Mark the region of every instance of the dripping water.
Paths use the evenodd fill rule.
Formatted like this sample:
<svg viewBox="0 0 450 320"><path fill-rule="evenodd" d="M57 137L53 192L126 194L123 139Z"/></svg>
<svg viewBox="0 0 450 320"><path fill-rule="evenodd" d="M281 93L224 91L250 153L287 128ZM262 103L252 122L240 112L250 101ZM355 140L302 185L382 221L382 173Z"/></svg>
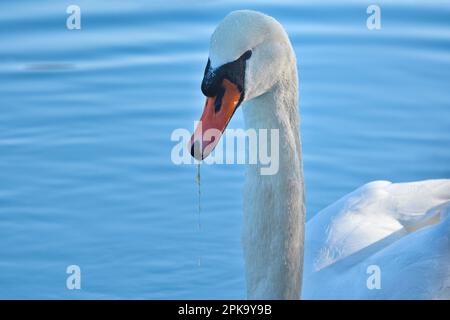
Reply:
<svg viewBox="0 0 450 320"><path fill-rule="evenodd" d="M201 227L200 219L201 209L201 185L200 166L200 161L197 165L197 170L196 181L198 189L198 228L200 231Z"/></svg>
<svg viewBox="0 0 450 320"><path fill-rule="evenodd" d="M198 230L200 233L201 229L201 223L200 219L201 209L201 184L200 165L200 161L199 163L198 161L197 166L196 182L198 189L198 207L197 222ZM198 260L198 267L202 266L201 265L201 258L199 255Z"/></svg>

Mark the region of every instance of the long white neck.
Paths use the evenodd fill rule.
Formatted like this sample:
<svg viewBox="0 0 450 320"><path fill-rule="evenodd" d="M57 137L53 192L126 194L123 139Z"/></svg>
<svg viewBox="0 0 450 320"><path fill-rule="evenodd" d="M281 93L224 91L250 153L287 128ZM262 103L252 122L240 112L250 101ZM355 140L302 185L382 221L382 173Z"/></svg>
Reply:
<svg viewBox="0 0 450 320"><path fill-rule="evenodd" d="M244 190L244 203L243 244L246 268L247 294L249 299L298 299L301 286L301 280L303 261L304 217L304 188L299 130L297 79L296 64L293 63L279 82L274 85L271 90L262 95L247 102L243 107L245 122L247 129L278 129L279 133L279 169L276 175L261 175L260 165L249 165ZM270 147L270 134L267 135Z"/></svg>

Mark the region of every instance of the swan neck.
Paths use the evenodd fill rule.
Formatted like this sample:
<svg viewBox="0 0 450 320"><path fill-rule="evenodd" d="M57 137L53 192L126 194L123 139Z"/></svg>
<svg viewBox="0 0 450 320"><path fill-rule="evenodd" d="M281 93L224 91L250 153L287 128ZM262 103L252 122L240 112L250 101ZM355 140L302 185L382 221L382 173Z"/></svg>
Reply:
<svg viewBox="0 0 450 320"><path fill-rule="evenodd" d="M301 286L301 277L303 261L303 227L304 223L303 178L300 141L297 90L297 75L294 69L291 74L263 95L247 102L243 107L244 118L247 129L255 129L259 140L264 132L258 129L279 130L279 140L276 145L279 149L279 164L278 173L271 175L261 175L261 165L248 165L244 194L244 209L243 244L246 267L247 291L249 299L298 299ZM267 139L269 147L273 144L269 133Z"/></svg>

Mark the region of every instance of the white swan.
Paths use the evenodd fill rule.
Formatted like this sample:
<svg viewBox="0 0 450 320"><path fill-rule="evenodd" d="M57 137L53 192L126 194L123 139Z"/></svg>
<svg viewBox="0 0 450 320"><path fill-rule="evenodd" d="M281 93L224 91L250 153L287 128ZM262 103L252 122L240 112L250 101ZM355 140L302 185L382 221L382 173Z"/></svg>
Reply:
<svg viewBox="0 0 450 320"><path fill-rule="evenodd" d="M247 128L279 129L280 143L279 172L274 175L260 175L260 165L249 165L244 190L244 213L243 240L248 298L283 299L296 299L300 295L304 267L302 298L450 298L450 180L427 181L405 184L393 184L381 181L367 184L319 213L306 224L306 236L304 240L304 188L299 130L297 73L296 58L287 35L281 25L271 17L252 11L236 11L229 14L214 31L210 44L210 55L201 88L207 99L201 119L202 128L198 127L191 139L191 154L198 159L204 159L214 148L220 139L210 139L203 134L209 129L224 131L233 114L241 103ZM377 276L380 270L380 277L374 288L366 283L371 276ZM303 265L304 243L306 251Z"/></svg>

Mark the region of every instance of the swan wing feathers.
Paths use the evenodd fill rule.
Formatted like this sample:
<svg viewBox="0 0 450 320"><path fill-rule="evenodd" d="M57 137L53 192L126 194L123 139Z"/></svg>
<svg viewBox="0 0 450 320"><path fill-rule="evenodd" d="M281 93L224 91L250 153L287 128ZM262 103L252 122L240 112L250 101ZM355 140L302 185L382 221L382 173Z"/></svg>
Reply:
<svg viewBox="0 0 450 320"><path fill-rule="evenodd" d="M404 183L393 183L386 181L377 181L366 184L321 211L307 223L305 239L305 290L313 293L313 289L308 287L309 279L315 278L314 285L317 291L339 294L339 290L343 290L347 293L351 292L359 297L357 288L363 290L362 297L369 298L366 285L351 289L352 285L358 285L356 279L367 279L366 269L370 264L385 265L383 279L406 290L392 290L391 295L396 292L402 297L419 297L419 292L426 297L440 297L450 295L450 180L427 180L418 182ZM327 290L327 284L321 284L325 278L330 285L335 284L337 290ZM380 291L374 290L370 295L381 295ZM399 273L408 271L414 278ZM353 297L352 294L340 294L349 298ZM418 274L425 275L424 279L419 279ZM410 285L402 284L398 282L405 281Z"/></svg>

